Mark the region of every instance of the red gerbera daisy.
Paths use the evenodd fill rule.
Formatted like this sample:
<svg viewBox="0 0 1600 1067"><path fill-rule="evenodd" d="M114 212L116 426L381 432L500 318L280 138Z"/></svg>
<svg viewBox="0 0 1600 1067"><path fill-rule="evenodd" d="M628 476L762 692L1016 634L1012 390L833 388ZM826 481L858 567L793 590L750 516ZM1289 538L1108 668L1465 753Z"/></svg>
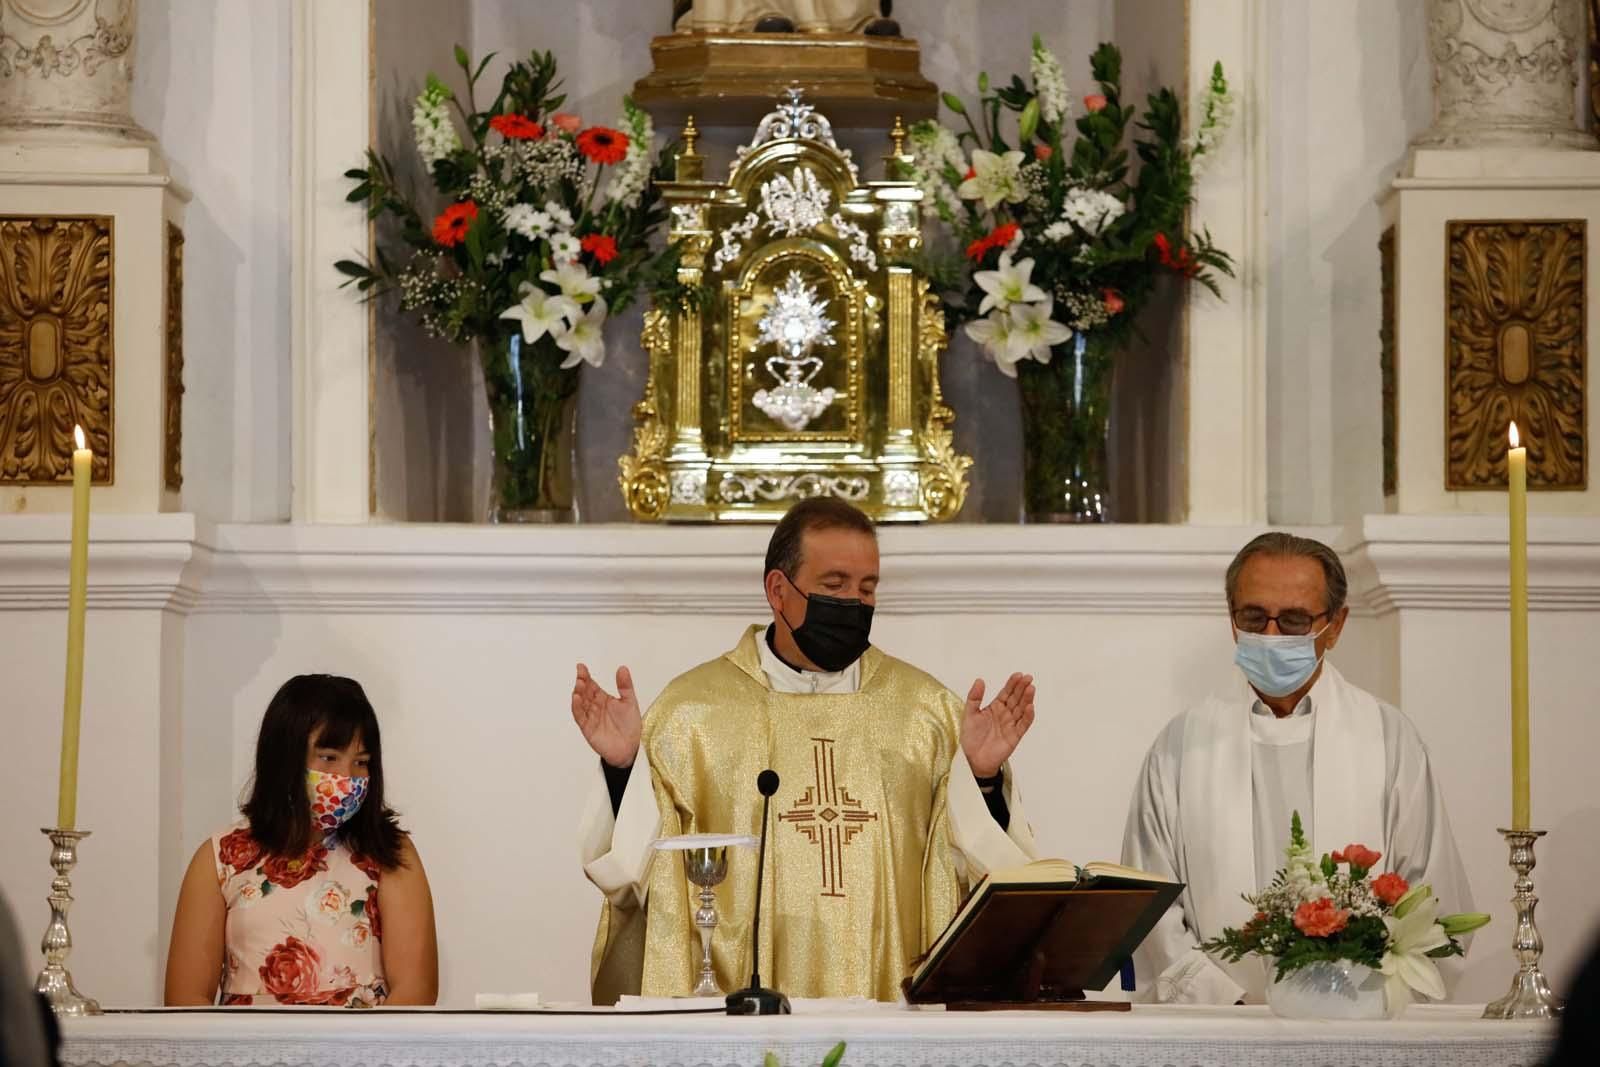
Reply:
<svg viewBox="0 0 1600 1067"><path fill-rule="evenodd" d="M614 129L596 126L584 130L577 135L576 143L582 153L597 164L608 165L620 163L626 156L630 138L624 133Z"/></svg>
<svg viewBox="0 0 1600 1067"><path fill-rule="evenodd" d="M468 230L478 214L478 206L471 200L450 205L435 219L432 233L436 243L445 247L452 247L464 240Z"/></svg>
<svg viewBox="0 0 1600 1067"><path fill-rule="evenodd" d="M490 126L508 139L537 139L542 137L545 133L543 126L521 114L502 114L493 116L490 120Z"/></svg>
<svg viewBox="0 0 1600 1067"><path fill-rule="evenodd" d="M616 257L618 251L615 239L609 235L601 234L589 234L582 237L580 244L583 251L590 253L598 264L602 266L606 265Z"/></svg>

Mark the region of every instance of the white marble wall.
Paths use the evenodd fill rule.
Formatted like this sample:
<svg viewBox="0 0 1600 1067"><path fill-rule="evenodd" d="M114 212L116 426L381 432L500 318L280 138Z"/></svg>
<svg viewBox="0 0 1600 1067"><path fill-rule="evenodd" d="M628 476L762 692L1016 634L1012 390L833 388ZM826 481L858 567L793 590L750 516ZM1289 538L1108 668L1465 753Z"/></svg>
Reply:
<svg viewBox="0 0 1600 1067"><path fill-rule="evenodd" d="M213 0L202 3L149 0L139 5L133 116L159 140L174 177L195 194L186 211L184 340L185 364L183 508L223 520L276 521L289 516L290 468L289 256L290 4Z"/></svg>
<svg viewBox="0 0 1600 1067"><path fill-rule="evenodd" d="M571 665L580 658L605 674L626 661L647 700L681 669L722 652L762 610L755 574L767 531L747 528L534 530L425 526L212 526L178 515L100 520L91 579L80 820L91 831L76 885L74 972L85 989L113 1006L154 1000L185 857L230 816L248 773L258 720L274 689L291 673L334 670L362 680L380 713L393 798L429 869L438 907L444 1004L465 1006L477 991L538 990L551 999L583 999L598 895L577 869L574 816L594 765L567 713ZM1219 585L1226 562L1250 529L1152 526L1072 530L967 526L887 530L877 643L958 687L1023 668L1038 675L1040 715L1016 762L1042 850L1077 860L1117 856L1131 783L1146 746L1173 713L1233 677ZM1346 530L1308 530L1345 545L1356 611L1334 660L1352 679L1401 704L1432 748L1478 905L1496 918L1474 947L1461 997L1481 1001L1499 994L1510 973L1510 877L1495 827L1505 821L1509 789L1503 525L1488 518L1376 518ZM1564 981L1597 921L1599 808L1589 787L1593 742L1592 636L1600 622L1600 536L1591 520L1535 519L1532 524L1533 816L1553 833L1540 849L1540 914L1552 977ZM9 668L0 713L12 772L0 778L0 882L30 940L43 928L48 874L39 827L53 814L64 601L65 519L35 516L0 523L0 645Z"/></svg>
<svg viewBox="0 0 1600 1067"><path fill-rule="evenodd" d="M1380 293L1377 244L1382 227L1376 197L1398 170L1410 142L1432 119L1431 78L1423 4L1368 0L1334 4L1295 1L1269 4L1273 87L1267 120L1270 147L1268 361L1269 518L1283 522L1323 522L1382 509L1379 343Z"/></svg>

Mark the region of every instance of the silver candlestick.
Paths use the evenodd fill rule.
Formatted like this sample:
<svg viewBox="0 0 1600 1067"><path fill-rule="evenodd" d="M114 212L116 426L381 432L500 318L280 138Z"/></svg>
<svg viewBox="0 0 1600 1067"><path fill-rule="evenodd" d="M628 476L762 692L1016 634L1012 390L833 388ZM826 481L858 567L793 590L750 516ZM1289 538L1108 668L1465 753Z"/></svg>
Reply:
<svg viewBox="0 0 1600 1067"><path fill-rule="evenodd" d="M80 994L64 964L73 946L67 919L72 902L70 872L77 863L77 843L89 836L90 832L55 828L45 828L41 831L51 839L52 847L50 863L56 873L48 900L51 910L51 919L40 945L46 962L36 981L36 991L45 997L58 1016L81 1016L102 1014L98 1001Z"/></svg>
<svg viewBox="0 0 1600 1067"><path fill-rule="evenodd" d="M1499 1019L1556 1018L1564 1012L1564 1002L1552 992L1540 966L1544 946L1534 918L1537 902L1531 872L1536 865L1534 844L1546 831L1499 829L1510 847L1510 865L1517 873L1512 901L1517 919L1512 949L1520 964L1507 995L1485 1007L1484 1018Z"/></svg>
<svg viewBox="0 0 1600 1067"><path fill-rule="evenodd" d="M719 921L716 905L715 887L725 880L728 868L727 846L690 848L682 852L687 879L700 889L700 904L694 915L694 923L698 930L702 949L702 958L698 982L691 995L698 997L720 997L725 994L716 981L711 950L713 933Z"/></svg>

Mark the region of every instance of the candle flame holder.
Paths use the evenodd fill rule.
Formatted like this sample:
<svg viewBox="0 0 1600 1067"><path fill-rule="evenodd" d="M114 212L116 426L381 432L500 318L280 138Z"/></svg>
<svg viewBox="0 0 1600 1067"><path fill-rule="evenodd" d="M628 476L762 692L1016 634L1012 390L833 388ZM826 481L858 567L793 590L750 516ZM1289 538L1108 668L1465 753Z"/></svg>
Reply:
<svg viewBox="0 0 1600 1067"><path fill-rule="evenodd" d="M1534 843L1547 832L1538 830L1510 830L1502 828L1498 831L1506 840L1510 849L1510 865L1516 873L1512 902L1516 912L1516 924L1512 948L1520 964L1507 995L1485 1007L1484 1018L1499 1019L1552 1019L1561 1016L1564 1010L1564 1002L1552 992L1541 967L1543 941L1534 919L1537 898L1531 873L1536 865Z"/></svg>
<svg viewBox="0 0 1600 1067"><path fill-rule="evenodd" d="M77 990L64 962L72 950L72 940L67 918L72 901L70 873L77 863L77 844L91 832L57 828L45 828L41 831L50 838L52 845L50 864L56 873L48 900L51 911L51 919L41 943L45 966L36 980L35 990L44 997L58 1016L85 1016L102 1014L98 1002Z"/></svg>

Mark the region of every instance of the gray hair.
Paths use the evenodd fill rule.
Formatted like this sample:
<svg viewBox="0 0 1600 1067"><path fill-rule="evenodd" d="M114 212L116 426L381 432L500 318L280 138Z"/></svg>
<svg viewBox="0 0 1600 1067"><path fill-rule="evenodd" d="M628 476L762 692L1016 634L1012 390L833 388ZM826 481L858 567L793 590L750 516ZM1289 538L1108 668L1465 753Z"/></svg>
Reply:
<svg viewBox="0 0 1600 1067"><path fill-rule="evenodd" d="M1322 569L1325 581L1327 614L1334 615L1345 605L1348 588L1346 573L1338 555L1328 546L1316 540L1280 531L1269 531L1254 538L1239 551L1227 569L1225 579L1225 589L1230 610L1234 607L1239 576L1248 560L1257 556L1270 556L1282 558L1307 558L1316 561Z"/></svg>

